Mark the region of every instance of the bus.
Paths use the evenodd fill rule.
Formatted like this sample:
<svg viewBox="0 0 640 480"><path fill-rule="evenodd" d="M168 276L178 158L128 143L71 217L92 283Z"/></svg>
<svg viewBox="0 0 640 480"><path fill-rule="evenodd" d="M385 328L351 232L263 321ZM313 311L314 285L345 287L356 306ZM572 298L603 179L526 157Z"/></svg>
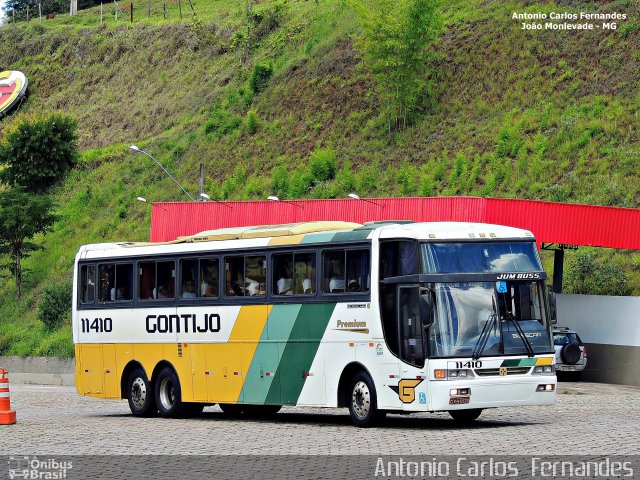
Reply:
<svg viewBox="0 0 640 480"><path fill-rule="evenodd" d="M81 246L75 258L72 324L76 358L75 385L79 394L108 399L127 399L133 416L175 416L200 413L205 406L218 404L224 413L235 416L272 415L283 406L348 407L353 424L364 427L376 424L388 412L447 412L458 422L472 422L486 408L553 404L557 392L549 303L543 270L534 236L526 230L479 223L387 221L361 224L333 221L215 229L163 243L105 243Z"/></svg>

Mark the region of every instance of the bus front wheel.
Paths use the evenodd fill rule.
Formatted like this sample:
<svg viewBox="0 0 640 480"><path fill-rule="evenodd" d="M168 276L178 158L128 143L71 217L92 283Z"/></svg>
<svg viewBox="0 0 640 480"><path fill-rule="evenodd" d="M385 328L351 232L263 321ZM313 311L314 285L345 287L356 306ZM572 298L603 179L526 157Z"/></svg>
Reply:
<svg viewBox="0 0 640 480"><path fill-rule="evenodd" d="M377 409L377 397L375 387L371 378L366 372L359 372L352 379L348 404L351 418L354 425L361 427L370 427L375 425L384 418L385 412Z"/></svg>
<svg viewBox="0 0 640 480"><path fill-rule="evenodd" d="M476 420L480 415L483 409L468 409L464 410L453 410L449 411L450 416L455 420L460 423L470 423Z"/></svg>
<svg viewBox="0 0 640 480"><path fill-rule="evenodd" d="M144 417L153 416L158 412L152 384L148 379L144 371L140 368L135 368L129 375L127 379L126 389L127 397L131 412L135 416Z"/></svg>
<svg viewBox="0 0 640 480"><path fill-rule="evenodd" d="M185 409L181 399L181 389L179 380L173 369L166 367L160 371L157 378L155 392L156 401L160 415L164 417L173 417L183 413Z"/></svg>

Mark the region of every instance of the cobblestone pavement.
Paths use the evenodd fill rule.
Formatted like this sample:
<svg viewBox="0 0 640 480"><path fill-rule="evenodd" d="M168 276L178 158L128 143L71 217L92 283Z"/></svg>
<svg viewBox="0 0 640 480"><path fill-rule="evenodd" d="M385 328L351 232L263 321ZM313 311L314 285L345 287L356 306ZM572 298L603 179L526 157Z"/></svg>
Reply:
<svg viewBox="0 0 640 480"><path fill-rule="evenodd" d="M216 407L208 407L200 417L185 419L141 419L131 416L126 401L108 401L79 396L73 388L25 385L12 385L12 407L17 411L18 423L13 426L0 426L0 455L121 454L361 454L378 455L535 454L544 455L597 454L601 455L636 454L640 451L640 388L587 383L559 383L556 405L548 407L527 407L486 410L472 427L459 427L445 414L389 415L381 427L365 430L352 427L346 409L327 409L286 407L270 420L230 419Z"/></svg>

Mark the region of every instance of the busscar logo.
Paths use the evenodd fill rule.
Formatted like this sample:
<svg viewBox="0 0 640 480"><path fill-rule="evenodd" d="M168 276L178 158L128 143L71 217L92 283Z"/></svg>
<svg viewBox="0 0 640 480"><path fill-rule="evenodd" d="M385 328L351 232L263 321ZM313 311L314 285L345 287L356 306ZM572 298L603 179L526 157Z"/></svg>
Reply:
<svg viewBox="0 0 640 480"><path fill-rule="evenodd" d="M538 338L542 337L542 334L539 332L524 332L524 336L528 338ZM519 339L520 337L520 335L516 333L512 333L512 337L515 339Z"/></svg>
<svg viewBox="0 0 640 480"><path fill-rule="evenodd" d="M424 380L412 379L401 379L397 386L388 385L390 388L398 394L400 400L404 403L408 404L414 402L416 397L415 394L415 388Z"/></svg>

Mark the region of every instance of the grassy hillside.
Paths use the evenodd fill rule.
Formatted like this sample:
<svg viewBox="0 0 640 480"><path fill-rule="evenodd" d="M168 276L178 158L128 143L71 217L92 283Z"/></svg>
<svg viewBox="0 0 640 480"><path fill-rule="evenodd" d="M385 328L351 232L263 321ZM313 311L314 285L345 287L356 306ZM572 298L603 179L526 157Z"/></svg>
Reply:
<svg viewBox="0 0 640 480"><path fill-rule="evenodd" d="M263 198L275 191L284 198L322 198L342 196L353 190L364 196L430 195L473 195L540 199L632 207L640 207L640 82L640 12L636 0L615 1L599 6L589 2L527 3L527 11L623 11L631 18L614 31L573 32L523 31L511 12L522 11L521 2L496 0L441 0L440 11L445 24L437 45L437 90L417 123L405 131L388 134L373 80L354 49L353 35L359 34L358 20L347 1L263 0L253 5L248 28L245 1L202 0L195 3L195 16L183 1L183 21L178 20L177 4L169 3L168 19L162 19L162 3L154 1L151 18L146 17L146 1L135 1L136 22L116 21L109 15L100 26L98 8L48 21L12 25L0 29L2 68L20 69L30 78L29 97L18 113L0 121L1 130L24 114L60 110L77 116L82 157L78 166L56 191L61 219L41 241L47 248L26 261L30 284L22 301L15 305L11 280L0 279L5 294L0 301L0 353L72 354L68 325L50 334L36 318L35 307L46 284L70 282L73 257L79 245L88 242L148 239L149 207L134 200L139 195L152 201L184 200L181 193L148 158L128 155L125 148L134 142L148 150L190 190L196 192L198 165L204 161L207 175L205 191L215 198ZM635 294L640 294L640 253L599 251L600 258L625 264ZM249 82L255 64L272 64L273 74L264 89L254 93ZM314 161L335 163L337 172L327 178L314 175L309 166Z"/></svg>

